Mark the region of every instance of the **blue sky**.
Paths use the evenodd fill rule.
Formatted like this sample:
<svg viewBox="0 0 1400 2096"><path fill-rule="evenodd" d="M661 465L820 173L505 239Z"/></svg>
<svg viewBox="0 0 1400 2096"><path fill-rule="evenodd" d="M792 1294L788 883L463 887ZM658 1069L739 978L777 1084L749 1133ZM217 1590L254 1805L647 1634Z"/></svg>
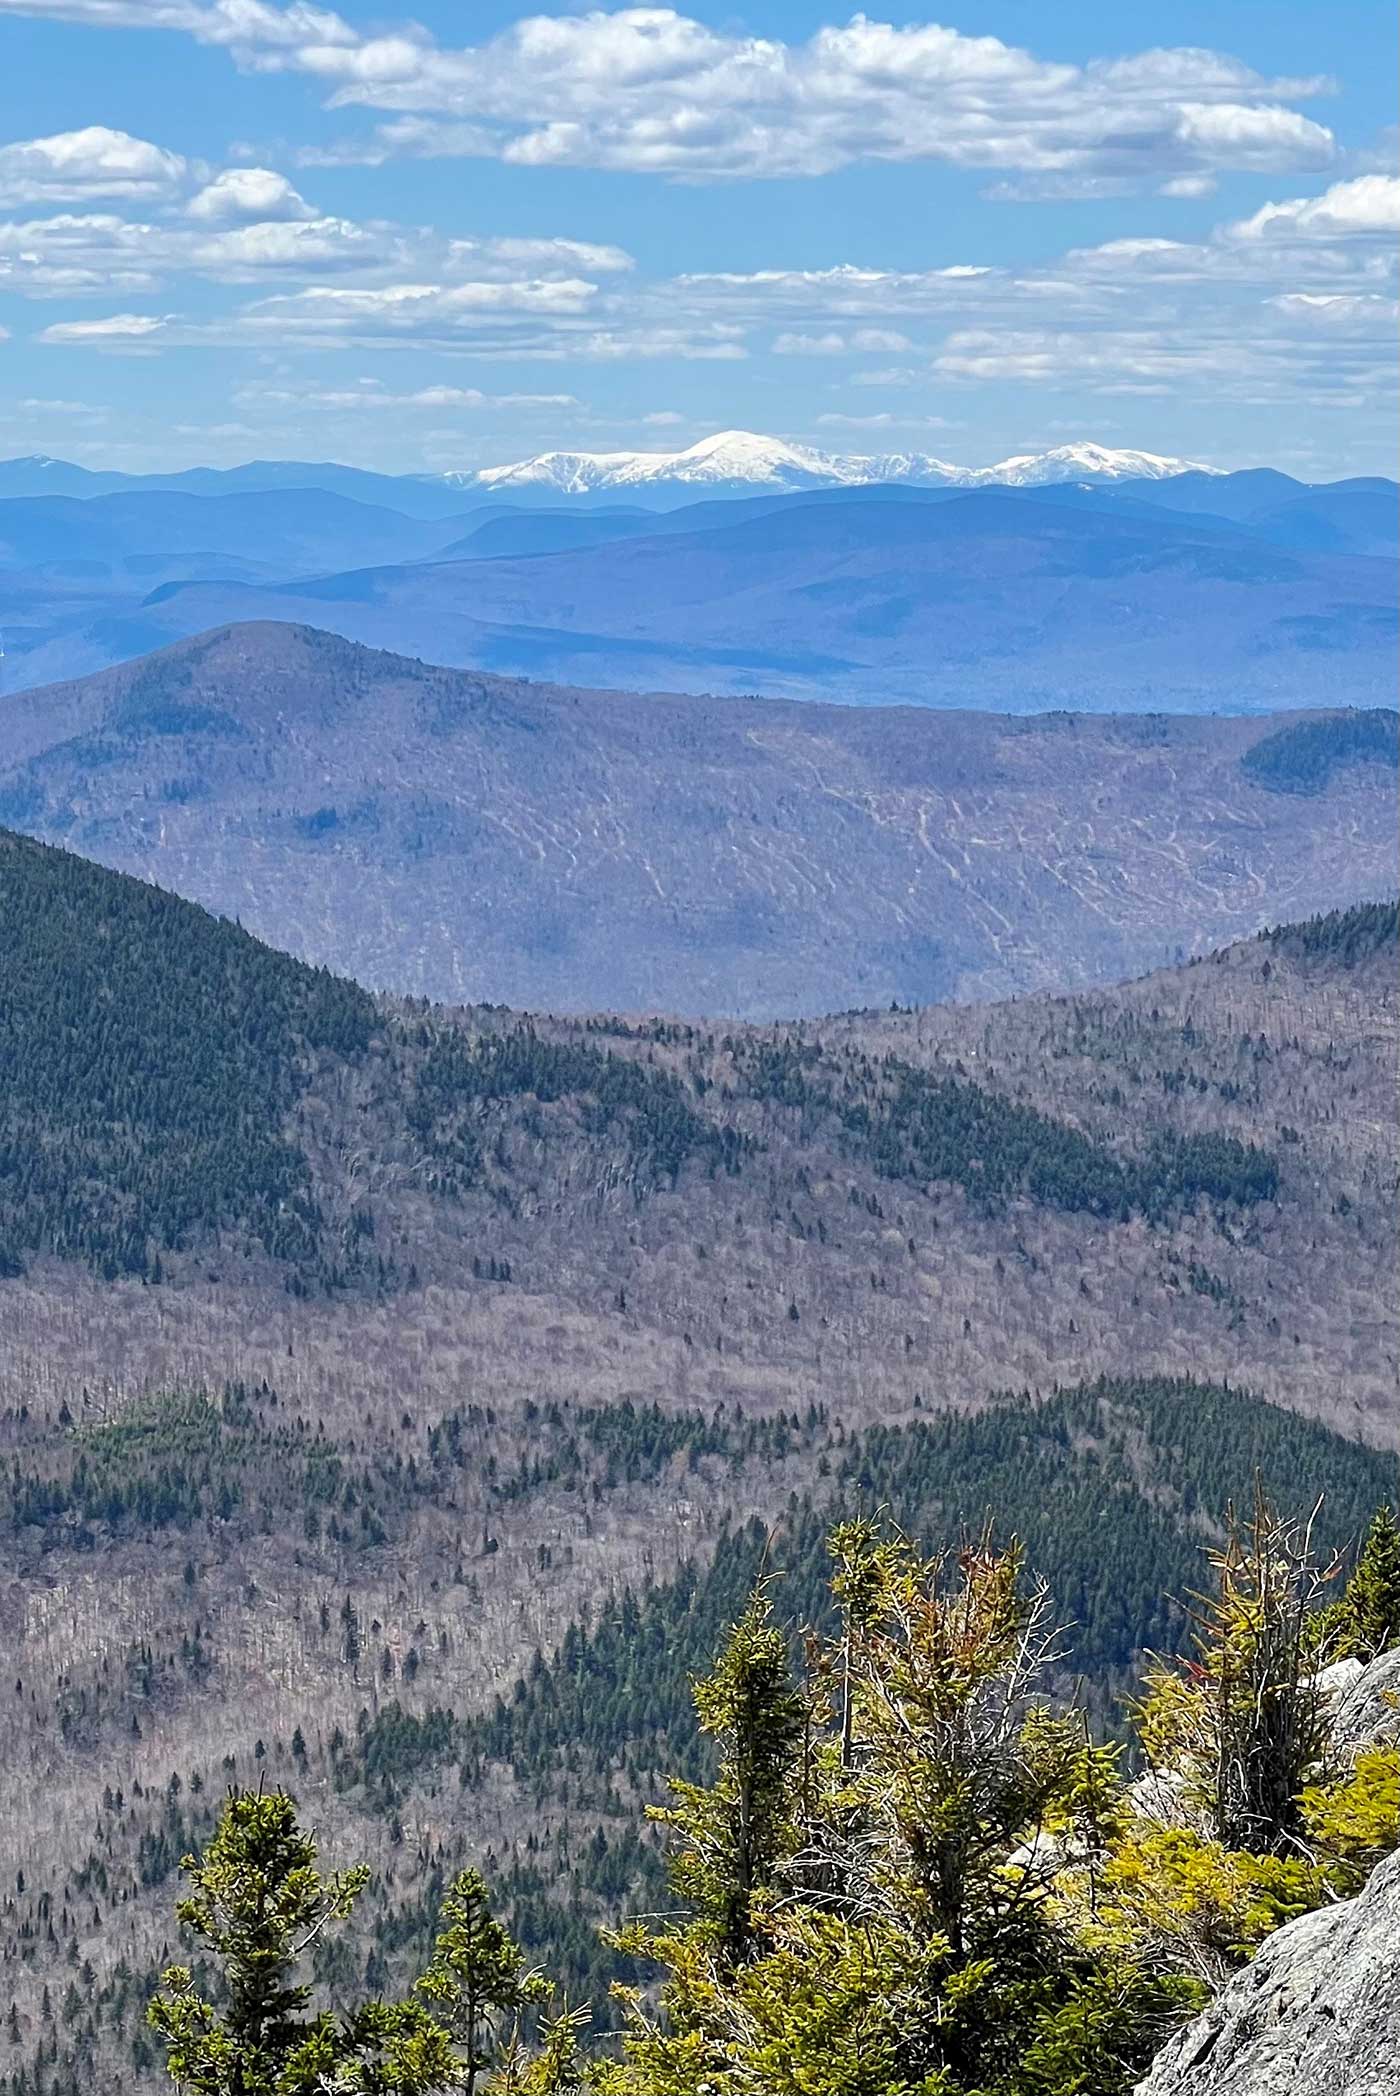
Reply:
<svg viewBox="0 0 1400 2096"><path fill-rule="evenodd" d="M1079 438L1230 465L1272 462L1311 478L1392 468L1397 180L1391 12L1360 0L1041 6L1010 0L854 16L815 5L578 9L529 14L500 3L336 10L300 0L0 0L0 454L37 451L134 469L267 456L334 457L396 471L490 465L548 448L673 448L733 425L841 451L919 451L973 465Z"/></svg>

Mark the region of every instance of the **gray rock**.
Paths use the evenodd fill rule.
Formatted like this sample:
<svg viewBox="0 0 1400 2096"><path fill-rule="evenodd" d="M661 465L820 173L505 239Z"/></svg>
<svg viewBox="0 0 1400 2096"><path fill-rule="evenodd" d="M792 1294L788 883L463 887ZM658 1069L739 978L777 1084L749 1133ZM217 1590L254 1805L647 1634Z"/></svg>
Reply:
<svg viewBox="0 0 1400 2096"><path fill-rule="evenodd" d="M1357 1899L1302 1916L1267 1939L1248 1968L1235 1976L1205 2011L1162 2050L1135 2096L1400 2096L1400 1857L1398 1853L1379 1866Z"/></svg>
<svg viewBox="0 0 1400 2096"><path fill-rule="evenodd" d="M1338 1678L1332 1688L1333 1706L1332 1720L1334 1741L1350 1755L1366 1746L1391 1743L1400 1738L1400 1646L1380 1654L1364 1665L1356 1661L1341 1661L1319 1678L1330 1687L1343 1669L1352 1670L1346 1679Z"/></svg>

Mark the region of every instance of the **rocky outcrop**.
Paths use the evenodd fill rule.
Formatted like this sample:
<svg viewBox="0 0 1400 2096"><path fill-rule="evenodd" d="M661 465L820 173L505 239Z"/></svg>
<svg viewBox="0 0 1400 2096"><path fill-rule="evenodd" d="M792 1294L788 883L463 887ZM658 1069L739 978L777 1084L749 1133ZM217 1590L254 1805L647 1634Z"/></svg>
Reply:
<svg viewBox="0 0 1400 2096"><path fill-rule="evenodd" d="M1249 1967L1235 1977L1205 2011L1160 2053L1135 2096L1400 2096L1400 1854L1378 1867L1359 1897L1303 1916L1268 1938Z"/></svg>
<svg viewBox="0 0 1400 2096"><path fill-rule="evenodd" d="M1400 1739L1400 1647L1393 1648L1366 1662L1354 1658L1337 1661L1318 1677L1330 1703L1332 1739L1336 1748L1349 1755L1371 1745L1391 1745Z"/></svg>
<svg viewBox="0 0 1400 2096"><path fill-rule="evenodd" d="M1378 1867L1358 1898L1304 1915L1266 1940L1251 1964L1228 1983L1206 2010L1161 2051L1135 2096L1400 2096L1400 1858L1399 1853ZM1333 1745L1348 1761L1366 1747L1400 1740L1400 1647L1364 1663L1353 1658L1333 1663L1318 1678L1329 1705ZM1146 1817L1179 1824L1187 1817L1182 1779L1169 1771L1146 1774L1133 1788L1135 1808Z"/></svg>

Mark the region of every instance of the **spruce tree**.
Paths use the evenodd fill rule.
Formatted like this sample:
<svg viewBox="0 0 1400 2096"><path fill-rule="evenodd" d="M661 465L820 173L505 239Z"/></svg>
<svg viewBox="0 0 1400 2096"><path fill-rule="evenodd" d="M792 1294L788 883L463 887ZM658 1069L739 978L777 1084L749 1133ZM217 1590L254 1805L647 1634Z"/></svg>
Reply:
<svg viewBox="0 0 1400 2096"><path fill-rule="evenodd" d="M1400 1641L1400 1525L1391 1506L1381 1506L1373 1517L1354 1571L1343 1594L1339 1614L1336 1654L1368 1660Z"/></svg>
<svg viewBox="0 0 1400 2096"><path fill-rule="evenodd" d="M539 1972L525 1970L523 1952L491 1912L487 1886L477 1871L467 1870L456 1878L444 1903L432 1960L414 1990L439 2022L448 2028L460 2047L463 2096L475 2096L481 2075L496 2063L503 2050L518 2051L520 2017L527 2008L548 1998L549 1985Z"/></svg>
<svg viewBox="0 0 1400 2096"><path fill-rule="evenodd" d="M718 1743L720 1768L712 1788L672 1782L677 1805L661 1816L681 1837L672 1868L677 1890L697 1914L722 1963L733 1967L749 1955L763 1934L761 1904L793 1842L793 1793L805 1717L803 1697L795 1684L786 1637L773 1620L766 1585L759 1584L712 1673L694 1685L695 1704L701 1730Z"/></svg>
<svg viewBox="0 0 1400 2096"><path fill-rule="evenodd" d="M370 2002L343 2016L311 2011L311 1990L300 1974L301 1959L331 1926L348 1919L369 1877L363 1866L325 1879L316 1868L317 1846L298 1824L294 1801L284 1793L232 1792L205 1854L181 1859L194 1890L177 1907L178 1917L219 1964L222 1985L218 2002L199 1996L189 1967L170 1967L148 2013L151 2026L165 2042L170 2079L191 2096L306 2096L331 2088L343 2096L431 2096L458 2086L459 2062L448 2035L420 2005Z"/></svg>

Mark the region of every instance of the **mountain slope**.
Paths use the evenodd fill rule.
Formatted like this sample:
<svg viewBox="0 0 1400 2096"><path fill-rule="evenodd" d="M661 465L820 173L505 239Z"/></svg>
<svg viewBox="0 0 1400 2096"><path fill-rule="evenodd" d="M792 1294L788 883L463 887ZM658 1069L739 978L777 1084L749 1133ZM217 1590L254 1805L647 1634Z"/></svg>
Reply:
<svg viewBox="0 0 1400 2096"><path fill-rule="evenodd" d="M770 1404L814 1377L831 1401L899 1411L917 1388L946 1400L1116 1364L1162 1373L1211 1371L1395 1437L1384 1267L1394 1235L1388 1057L1395 1017L1395 907L1370 906L1120 990L1006 1005L830 1018L783 1030L529 1019L492 1007L457 1015L382 1003L257 946L242 930L136 883L13 837L0 858L0 904L18 956L6 1003L4 1227L12 1345L54 1284L63 1303L50 1360L96 1315L78 1354L100 1343L113 1374L131 1369L158 1330L205 1354L238 1301L303 1301L310 1329L381 1330L362 1369L374 1386L426 1315L482 1333L502 1279L523 1320L495 1371L503 1396L535 1375L529 1306L577 1329L579 1374L602 1368L611 1330L651 1389ZM67 1227L97 1186L125 1226L113 1240ZM90 1295L79 1267L140 1278ZM457 1338L424 1377L453 1374ZM258 1358L255 1313L238 1359Z"/></svg>
<svg viewBox="0 0 1400 2096"><path fill-rule="evenodd" d="M952 1540L994 1505L1050 1573L1101 1714L1143 1645L1174 1646L1186 1626L1160 1596L1197 1583L1200 1546L1255 1471L1300 1511L1325 1487L1320 1541L1344 1543L1394 1481L1396 907L1323 917L1121 989L993 1007L859 1014L782 1029L546 1021L367 1000L170 897L20 838L0 839L0 925L25 964L5 975L0 1073L0 1204L15 1205L36 1113L67 1197L143 1183L158 1266L106 1280L100 1248L31 1234L0 1287L0 1588L0 1659L22 1690L0 1701L0 1756L33 1776L0 1841L14 1941L5 2068L15 2093L154 2091L158 2070L140 2018L154 1966L168 1958L174 1872L230 1780L288 1782L335 1857L368 1856L378 1871L346 1964L317 1968L326 1987L385 1984L418 1951L444 1872L484 1865L521 1931L583 1993L618 1973L591 1926L622 1907L656 1906L656 1863L636 1814L664 1766L697 1767L687 1691L760 1566L784 1570L783 1608L810 1614L831 1510L884 1505L916 1535ZM322 1255L279 1241L209 1173L193 1212L166 1168L181 1141L220 1139L206 1075L238 1084L239 1133L295 1154Z"/></svg>
<svg viewBox="0 0 1400 2096"><path fill-rule="evenodd" d="M357 571L285 588L172 587L154 593L140 611L132 644L110 635L111 652L128 652L237 618L268 617L319 625L366 643L496 671L638 688L707 689L854 702L992 706L1000 710L1246 711L1312 703L1383 704L1391 697L1395 624L1391 570L1383 561L1282 546L1178 512L1037 499L1003 489L932 501L788 501L749 517L560 551L544 558L451 561Z"/></svg>
<svg viewBox="0 0 1400 2096"><path fill-rule="evenodd" d="M594 1005L758 1015L1070 986L1138 972L1170 955L1389 889L1394 881L1394 717L1331 715L1296 721L1035 718L630 695L529 685L382 656L311 630L256 624L228 629L96 678L11 698L0 781L0 819L170 885L306 957L349 969L380 988L576 1010Z"/></svg>

